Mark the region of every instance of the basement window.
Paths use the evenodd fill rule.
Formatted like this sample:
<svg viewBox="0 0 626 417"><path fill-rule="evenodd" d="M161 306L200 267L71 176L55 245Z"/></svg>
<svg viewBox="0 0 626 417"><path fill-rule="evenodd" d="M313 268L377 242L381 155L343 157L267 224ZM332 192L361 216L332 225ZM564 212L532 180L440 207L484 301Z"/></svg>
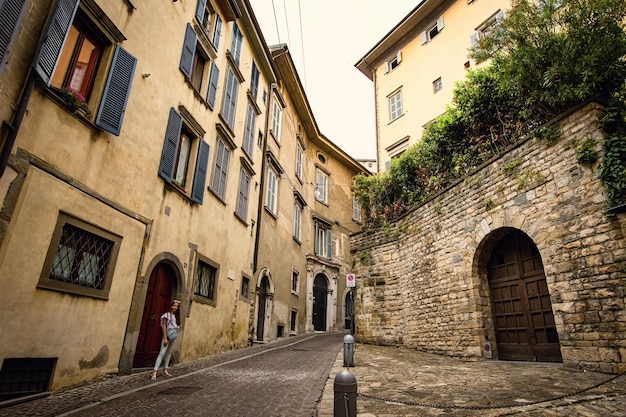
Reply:
<svg viewBox="0 0 626 417"><path fill-rule="evenodd" d="M54 369L56 364L57 358L5 358L0 369L0 402L48 391Z"/></svg>

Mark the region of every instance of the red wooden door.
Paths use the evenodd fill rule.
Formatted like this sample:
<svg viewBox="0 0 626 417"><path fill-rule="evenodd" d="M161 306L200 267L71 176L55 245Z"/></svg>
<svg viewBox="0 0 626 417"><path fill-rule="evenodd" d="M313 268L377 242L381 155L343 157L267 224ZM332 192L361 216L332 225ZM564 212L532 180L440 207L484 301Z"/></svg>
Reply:
<svg viewBox="0 0 626 417"><path fill-rule="evenodd" d="M133 367L137 368L153 366L159 351L162 338L162 334L159 324L159 319L162 314L168 310L172 297L172 292L174 277L172 269L165 264L159 264L153 270L150 278L136 350L133 363Z"/></svg>
<svg viewBox="0 0 626 417"><path fill-rule="evenodd" d="M513 360L561 362L560 345L551 306L551 302L540 255L532 240L523 234L514 232L504 237L493 250L488 267L488 277L491 295L497 346L499 359Z"/></svg>

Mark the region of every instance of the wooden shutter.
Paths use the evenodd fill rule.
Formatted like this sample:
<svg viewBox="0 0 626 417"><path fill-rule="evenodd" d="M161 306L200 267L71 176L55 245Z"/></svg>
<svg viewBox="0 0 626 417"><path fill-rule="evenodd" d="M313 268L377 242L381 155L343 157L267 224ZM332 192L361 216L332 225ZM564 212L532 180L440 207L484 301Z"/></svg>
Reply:
<svg viewBox="0 0 626 417"><path fill-rule="evenodd" d="M219 79L219 69L213 61L211 68L210 78L209 83L207 94L207 102L211 110L214 110L214 108Z"/></svg>
<svg viewBox="0 0 626 417"><path fill-rule="evenodd" d="M247 213L248 201L249 191L250 177L242 168L241 173L239 189L239 197L238 201L237 212L242 219L246 221Z"/></svg>
<svg viewBox="0 0 626 417"><path fill-rule="evenodd" d="M420 34L421 43L422 45L427 43L428 41L428 37L426 32L425 31Z"/></svg>
<svg viewBox="0 0 626 417"><path fill-rule="evenodd" d="M113 59L106 84L103 96L96 119L95 124L115 135L119 136L132 83L137 59L124 49L118 45L115 50Z"/></svg>
<svg viewBox="0 0 626 417"><path fill-rule="evenodd" d="M42 36L43 41L40 45L33 62L34 69L40 76L45 83L49 86L61 51L78 7L79 0L57 0L54 11Z"/></svg>
<svg viewBox="0 0 626 417"><path fill-rule="evenodd" d="M204 141L200 140L198 155L194 176L191 197L192 201L202 205L206 182L207 170L210 150L210 146Z"/></svg>
<svg viewBox="0 0 626 417"><path fill-rule="evenodd" d="M159 175L168 182L171 182L173 175L182 125L182 117L176 112L174 108L171 107L168 121L159 170Z"/></svg>
<svg viewBox="0 0 626 417"><path fill-rule="evenodd" d="M188 79L191 78L192 69L193 65L193 61L196 48L197 36L191 25L188 23L187 25L183 48L179 67L181 71L185 74Z"/></svg>
<svg viewBox="0 0 626 417"><path fill-rule="evenodd" d="M25 0L0 0L0 74L8 59L8 50L15 36L17 26L20 21L25 9Z"/></svg>
<svg viewBox="0 0 626 417"><path fill-rule="evenodd" d="M216 18L213 36L213 45L217 51L219 49L219 45L221 37L222 21L220 16L216 14Z"/></svg>
<svg viewBox="0 0 626 417"><path fill-rule="evenodd" d="M252 65L251 76L251 81L250 88L252 96L256 99L257 97L258 92L259 76L259 71L254 61L253 61Z"/></svg>
<svg viewBox="0 0 626 417"><path fill-rule="evenodd" d="M198 0L196 12L195 16L197 20L202 27L203 24L204 13L206 6L206 0Z"/></svg>
<svg viewBox="0 0 626 417"><path fill-rule="evenodd" d="M332 258L332 232L329 228L326 231L326 257L330 259Z"/></svg>
<svg viewBox="0 0 626 417"><path fill-rule="evenodd" d="M444 27L444 20L442 16L437 19L436 27L437 25L437 31L440 32Z"/></svg>

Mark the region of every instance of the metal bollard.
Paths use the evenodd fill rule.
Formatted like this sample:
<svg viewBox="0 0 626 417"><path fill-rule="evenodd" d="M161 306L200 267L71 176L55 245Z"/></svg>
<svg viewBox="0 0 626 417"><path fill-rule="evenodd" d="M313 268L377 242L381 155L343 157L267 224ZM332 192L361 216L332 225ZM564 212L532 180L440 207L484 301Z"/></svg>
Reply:
<svg viewBox="0 0 626 417"><path fill-rule="evenodd" d="M356 417L357 401L357 386L356 377L350 371L341 371L335 376L334 383L334 417Z"/></svg>
<svg viewBox="0 0 626 417"><path fill-rule="evenodd" d="M354 361L355 343L353 335L345 335L343 341L343 366L348 367L354 367Z"/></svg>

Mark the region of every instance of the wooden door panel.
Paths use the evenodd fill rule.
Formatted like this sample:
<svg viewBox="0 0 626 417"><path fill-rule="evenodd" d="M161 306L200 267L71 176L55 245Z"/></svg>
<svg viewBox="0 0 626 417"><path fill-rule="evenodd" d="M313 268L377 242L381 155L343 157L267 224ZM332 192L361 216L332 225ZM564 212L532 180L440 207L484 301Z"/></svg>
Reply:
<svg viewBox="0 0 626 417"><path fill-rule="evenodd" d="M488 275L499 359L510 360L543 361L562 361L558 336L552 311L550 297L540 255L533 242L521 233L512 233L503 238L493 250L488 267Z"/></svg>

